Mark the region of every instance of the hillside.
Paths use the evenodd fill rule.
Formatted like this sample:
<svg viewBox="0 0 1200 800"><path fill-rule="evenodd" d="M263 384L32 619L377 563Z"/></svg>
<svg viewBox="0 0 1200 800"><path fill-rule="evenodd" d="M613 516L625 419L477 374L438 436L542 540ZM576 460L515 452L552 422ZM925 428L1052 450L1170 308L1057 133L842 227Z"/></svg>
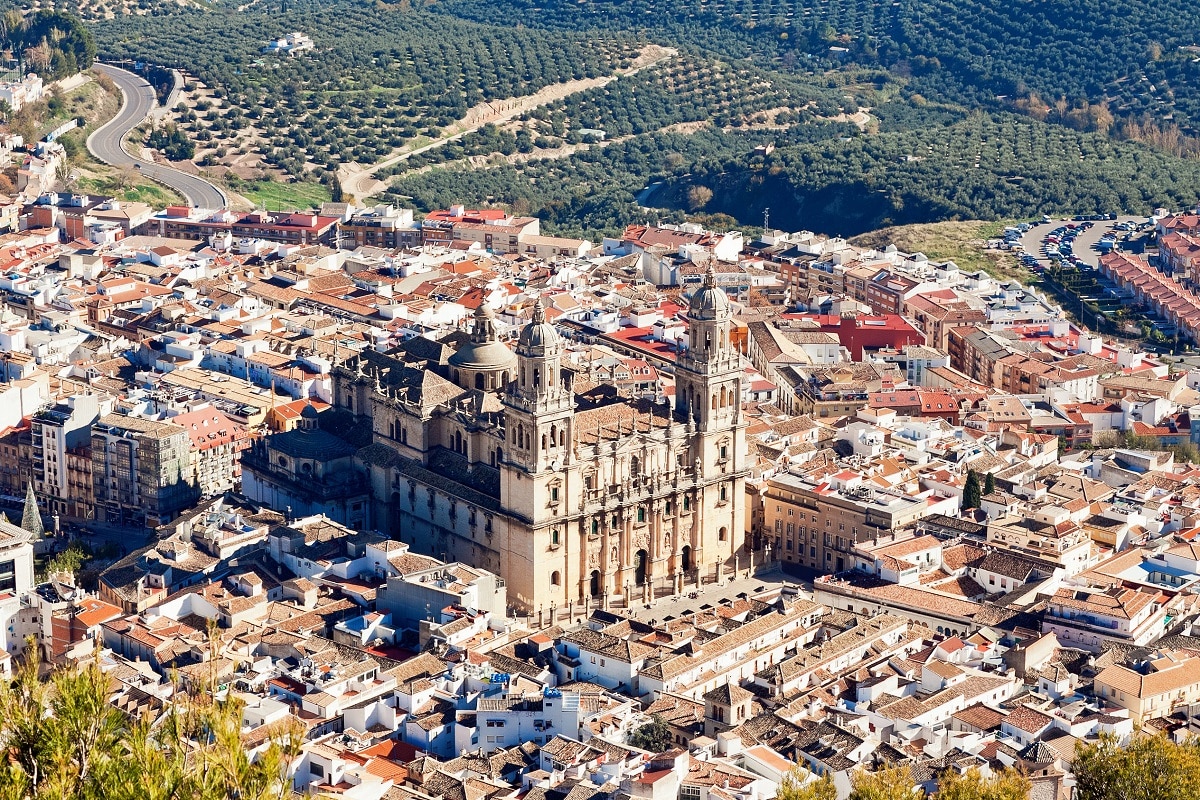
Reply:
<svg viewBox="0 0 1200 800"><path fill-rule="evenodd" d="M1196 201L1200 68L1194 49L1200 6L1187 0L1152 5L1084 0L1071 5L985 0L502 0L492 3L348 0L262 0L253 3L165 4L147 15L141 5L91 22L101 56L139 59L185 71L188 89L172 123L196 144L194 161L235 181L299 181L294 197L375 195L428 206L452 201L508 203L546 217L549 229L595 234L639 218L678 219L695 212L727 213L746 225L758 223L767 207L775 224L851 235L885 225L1117 210L1142 213L1157 205L1190 205ZM292 30L312 37L313 49L292 56L263 53L265 42ZM698 185L714 194L702 209L687 201ZM662 185L641 197L656 209L640 211L634 198L655 182Z"/></svg>

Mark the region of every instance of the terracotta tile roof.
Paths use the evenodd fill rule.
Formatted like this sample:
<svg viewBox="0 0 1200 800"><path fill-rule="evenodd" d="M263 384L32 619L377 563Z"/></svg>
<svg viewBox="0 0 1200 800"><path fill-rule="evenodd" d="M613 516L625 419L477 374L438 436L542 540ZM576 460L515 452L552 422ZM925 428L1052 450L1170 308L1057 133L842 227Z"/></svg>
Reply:
<svg viewBox="0 0 1200 800"><path fill-rule="evenodd" d="M1002 712L979 703L968 707L954 713L951 717L965 724L983 731L992 731L998 729L1006 715Z"/></svg>
<svg viewBox="0 0 1200 800"><path fill-rule="evenodd" d="M1013 727L1030 734L1037 734L1041 732L1052 723L1053 719L1048 715L1027 706L1022 705L1011 711L1003 720L1003 724Z"/></svg>
<svg viewBox="0 0 1200 800"><path fill-rule="evenodd" d="M1160 669L1143 674L1122 665L1111 665L1102 670L1095 678L1096 685L1109 686L1129 695L1143 699L1176 691L1200 683L1200 658L1188 658Z"/></svg>

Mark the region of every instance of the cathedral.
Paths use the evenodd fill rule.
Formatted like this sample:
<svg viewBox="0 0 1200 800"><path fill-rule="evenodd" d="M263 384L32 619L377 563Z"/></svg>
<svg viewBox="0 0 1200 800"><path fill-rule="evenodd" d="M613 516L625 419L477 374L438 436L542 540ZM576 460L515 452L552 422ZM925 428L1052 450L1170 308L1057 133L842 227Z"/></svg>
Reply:
<svg viewBox="0 0 1200 800"><path fill-rule="evenodd" d="M334 368L334 405L371 439L354 457L369 485L371 526L438 558L468 562L502 576L511 605L529 611L606 604L616 596L639 600L727 576L745 542L744 429L740 406L741 357L731 341L732 309L710 272L689 303L689 347L677 357L675 403L633 399L564 366L564 343L538 303L514 350L499 341L493 313L481 304L468 340L460 333L444 341L416 338L387 354L367 351Z"/></svg>

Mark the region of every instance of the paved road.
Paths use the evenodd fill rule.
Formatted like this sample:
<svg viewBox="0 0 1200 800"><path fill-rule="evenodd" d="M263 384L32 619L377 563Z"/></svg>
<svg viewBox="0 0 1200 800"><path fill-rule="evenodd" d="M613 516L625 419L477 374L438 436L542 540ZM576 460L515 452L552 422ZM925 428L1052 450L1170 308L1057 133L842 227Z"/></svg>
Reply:
<svg viewBox="0 0 1200 800"><path fill-rule="evenodd" d="M87 148L100 161L116 167L135 166L148 177L173 189L183 196L190 205L211 209L224 208L227 204L226 194L220 189L199 177L178 170L131 156L124 148L124 142L129 132L139 125L155 107L157 103L153 89L145 80L128 71L108 65L96 63L93 68L111 78L122 92L122 105L114 119L91 134L87 141Z"/></svg>

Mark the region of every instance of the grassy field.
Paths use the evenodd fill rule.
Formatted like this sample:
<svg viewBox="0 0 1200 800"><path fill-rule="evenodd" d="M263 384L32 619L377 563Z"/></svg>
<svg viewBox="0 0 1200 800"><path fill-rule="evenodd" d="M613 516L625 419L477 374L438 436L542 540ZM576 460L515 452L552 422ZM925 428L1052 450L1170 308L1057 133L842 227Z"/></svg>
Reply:
<svg viewBox="0 0 1200 800"><path fill-rule="evenodd" d="M78 182L79 188L91 194L110 195L127 202L142 202L157 208L184 203L183 198L167 188L148 179L136 177L132 185L121 187L121 181L116 175L117 171L109 168L99 167L94 170L87 170Z"/></svg>
<svg viewBox="0 0 1200 800"><path fill-rule="evenodd" d="M324 185L313 182L288 183L284 182L259 181L244 183L232 188L257 206L270 210L281 210L285 211L314 209L331 199L330 189Z"/></svg>
<svg viewBox="0 0 1200 800"><path fill-rule="evenodd" d="M1031 275L1007 252L985 249L987 240L999 236L1010 221L989 222L979 221L946 222L890 227L870 232L851 239L854 245L881 249L890 244L907 253L922 252L932 260L952 260L963 270L972 271L981 269L1000 279L1016 279L1027 283Z"/></svg>
<svg viewBox="0 0 1200 800"><path fill-rule="evenodd" d="M173 191L159 184L150 182L134 186L121 192L121 198L129 202L142 202L158 208L176 204L186 204L185 200Z"/></svg>

